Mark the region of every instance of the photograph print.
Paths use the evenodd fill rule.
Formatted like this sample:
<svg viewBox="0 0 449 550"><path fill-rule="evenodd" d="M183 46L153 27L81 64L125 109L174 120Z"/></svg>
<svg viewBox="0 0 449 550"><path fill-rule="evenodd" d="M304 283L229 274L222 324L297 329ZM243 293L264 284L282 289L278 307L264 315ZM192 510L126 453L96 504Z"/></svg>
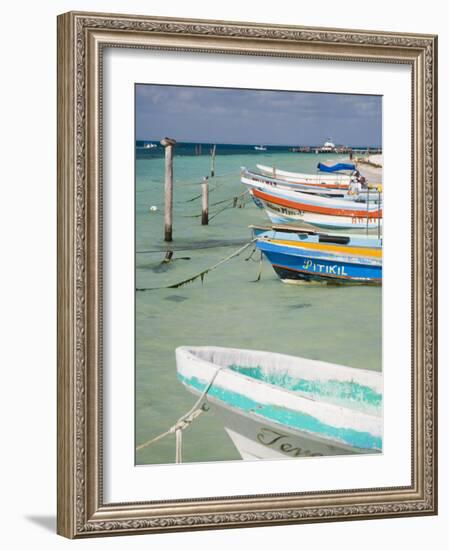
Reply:
<svg viewBox="0 0 449 550"><path fill-rule="evenodd" d="M383 204L382 97L371 95L181 86L142 83L135 85L135 423L135 461L137 465L272 459L310 459L343 455L382 454L383 426L382 318L382 230Z"/></svg>

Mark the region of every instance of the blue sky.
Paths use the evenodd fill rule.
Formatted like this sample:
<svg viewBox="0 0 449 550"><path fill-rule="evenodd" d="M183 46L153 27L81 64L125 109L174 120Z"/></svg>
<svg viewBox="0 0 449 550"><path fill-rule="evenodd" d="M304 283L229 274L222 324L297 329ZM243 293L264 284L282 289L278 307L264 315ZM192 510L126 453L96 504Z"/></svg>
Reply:
<svg viewBox="0 0 449 550"><path fill-rule="evenodd" d="M139 84L136 88L136 140L159 140L165 136L184 142L258 144L285 145L318 145L330 137L336 144L381 146L382 124L382 96L341 94L228 89Z"/></svg>

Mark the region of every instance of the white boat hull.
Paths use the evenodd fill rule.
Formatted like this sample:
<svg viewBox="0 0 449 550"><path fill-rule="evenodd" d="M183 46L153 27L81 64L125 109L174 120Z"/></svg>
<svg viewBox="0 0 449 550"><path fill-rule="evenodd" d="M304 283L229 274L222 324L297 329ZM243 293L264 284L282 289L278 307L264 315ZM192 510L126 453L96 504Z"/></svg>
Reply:
<svg viewBox="0 0 449 550"><path fill-rule="evenodd" d="M256 175L252 176L245 173L241 175L241 182L251 188L258 188L268 190L275 188L290 192L295 192L300 191L304 193L322 195L341 197L348 194L349 186L344 187L342 186L336 188L328 186L325 184L292 182L285 180L266 180L258 179Z"/></svg>
<svg viewBox="0 0 449 550"><path fill-rule="evenodd" d="M382 421L379 407L382 397L382 378L379 373L269 352L213 347L181 347L176 349L176 357L178 377L187 389L196 395L202 395L209 405L216 413L242 458L289 458L376 453L382 450ZM309 390L289 389L287 379L308 386ZM355 406L353 401L358 392L372 397L366 397L367 401ZM244 374L256 370L259 374Z"/></svg>
<svg viewBox="0 0 449 550"><path fill-rule="evenodd" d="M317 174L311 174L291 172L283 170L279 170L275 168L259 164L256 164L257 168L266 175L292 182L321 184L330 183L347 184L348 186L351 181L352 177L346 174L331 174L327 173Z"/></svg>
<svg viewBox="0 0 449 550"><path fill-rule="evenodd" d="M330 456L367 453L367 451L341 444L327 442L310 434L296 430L290 430L286 427L278 424L265 422L257 418L257 414L245 415L237 413L214 399L208 399L212 409L223 424L224 428L240 455L244 459L271 459Z"/></svg>
<svg viewBox="0 0 449 550"><path fill-rule="evenodd" d="M345 216L333 216L301 211L302 212L289 211L285 207L281 211L267 203L264 203L264 208L267 215L273 224L304 224L321 229L332 230L341 230L361 234L365 233L374 234L382 234L382 219L366 218L360 218Z"/></svg>

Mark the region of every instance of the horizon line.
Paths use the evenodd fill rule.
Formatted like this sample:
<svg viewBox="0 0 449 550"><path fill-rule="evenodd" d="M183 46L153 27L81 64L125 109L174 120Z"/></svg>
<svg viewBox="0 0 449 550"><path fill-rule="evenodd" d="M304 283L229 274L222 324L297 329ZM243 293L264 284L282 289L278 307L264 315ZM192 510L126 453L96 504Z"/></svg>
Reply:
<svg viewBox="0 0 449 550"><path fill-rule="evenodd" d="M249 146L255 146L278 147L321 147L325 144L311 144L299 143L281 144L261 142L255 143L238 143L226 142L204 141L187 141L181 140L176 143L188 144L207 145L226 145ZM371 147L381 149L382 145L365 144L361 145L355 145L335 144L336 147L349 147L353 148L366 147ZM147 138L135 138L135 141L158 142L156 143L160 144L160 139L154 138L155 139Z"/></svg>

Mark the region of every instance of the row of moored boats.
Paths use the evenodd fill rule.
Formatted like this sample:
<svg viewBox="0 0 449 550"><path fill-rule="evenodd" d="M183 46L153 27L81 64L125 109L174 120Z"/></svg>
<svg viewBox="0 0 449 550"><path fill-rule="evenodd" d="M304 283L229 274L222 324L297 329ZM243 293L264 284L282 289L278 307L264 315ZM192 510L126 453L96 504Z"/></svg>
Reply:
<svg viewBox="0 0 449 550"><path fill-rule="evenodd" d="M382 452L382 373L264 351L202 346L183 346L176 349L178 377L188 390L204 397L220 417L226 431L243 459L307 457L367 453L373 454ZM294 173L260 165L255 172L242 168L241 181L247 186L256 205L265 211L271 222L271 226L251 226L257 238L257 246L268 259L281 279L286 282L331 282L380 284L382 280L382 189L368 185L353 165L341 164L333 167L322 165L318 174Z"/></svg>
<svg viewBox="0 0 449 550"><path fill-rule="evenodd" d="M369 185L353 164L341 163L331 166L319 163L317 174L296 173L258 164L255 172L242 167L240 180L248 189L254 203L266 213L271 222L271 226L252 226L257 238L257 246L268 259L283 282L312 282L374 284L382 284L382 233L383 201L381 185Z"/></svg>

